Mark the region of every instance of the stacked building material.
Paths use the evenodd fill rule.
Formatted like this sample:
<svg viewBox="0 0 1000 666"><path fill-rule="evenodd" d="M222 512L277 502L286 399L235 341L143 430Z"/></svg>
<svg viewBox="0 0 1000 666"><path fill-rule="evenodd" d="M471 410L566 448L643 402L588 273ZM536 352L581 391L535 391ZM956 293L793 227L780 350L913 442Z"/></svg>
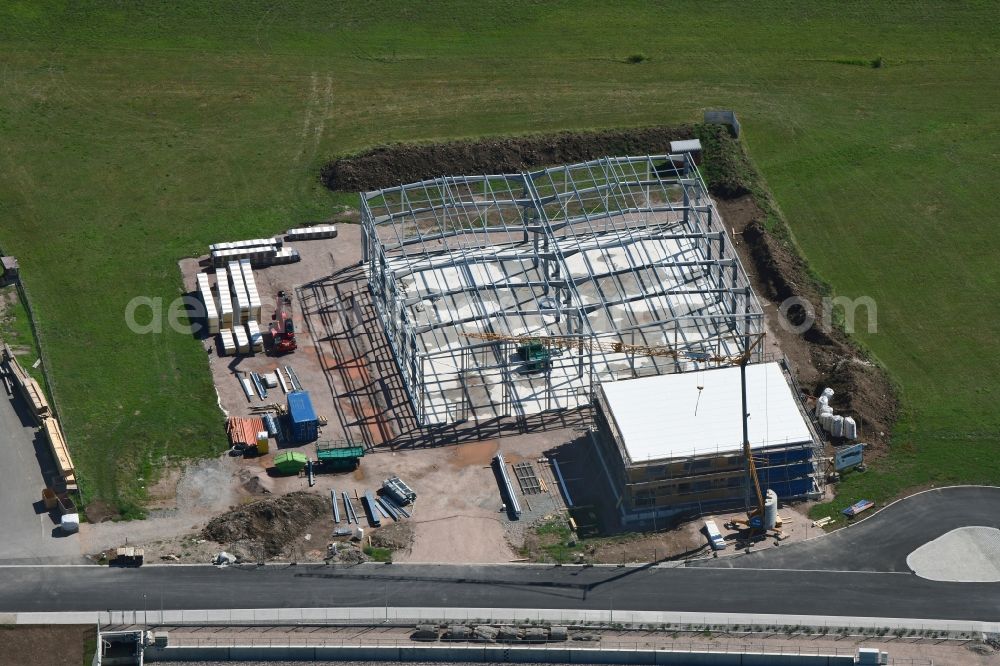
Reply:
<svg viewBox="0 0 1000 666"><path fill-rule="evenodd" d="M212 262L215 267L221 267L232 261L247 259L255 265L262 266L270 265L276 255L282 248L283 241L279 238L261 238L234 242L212 244L210 248Z"/></svg>
<svg viewBox="0 0 1000 666"><path fill-rule="evenodd" d="M286 234L287 240L305 240L327 238L333 238L337 236L337 230L335 225L329 224L321 225L291 229Z"/></svg>
<svg viewBox="0 0 1000 666"><path fill-rule="evenodd" d="M240 263L234 260L228 264L228 276L229 286L234 297L234 324L245 324L250 318L250 304Z"/></svg>
<svg viewBox="0 0 1000 666"><path fill-rule="evenodd" d="M247 324L247 332L252 352L262 352L264 349L264 339L260 329L258 321L251 319Z"/></svg>
<svg viewBox="0 0 1000 666"><path fill-rule="evenodd" d="M229 288L227 275L225 270L216 271L216 285L219 298L220 328L231 328L234 324L234 311L231 291Z"/></svg>
<svg viewBox="0 0 1000 666"><path fill-rule="evenodd" d="M67 490L72 491L78 490L74 467L62 429L37 381L25 371L9 346L4 343L0 356L12 380L30 407L32 414L44 432L57 467L58 472L63 479Z"/></svg>
<svg viewBox="0 0 1000 666"><path fill-rule="evenodd" d="M205 317L207 329L209 334L215 334L219 333L220 327L220 320L214 296L213 296L208 277L206 273L197 273L197 284L199 295L205 307Z"/></svg>
<svg viewBox="0 0 1000 666"><path fill-rule="evenodd" d="M238 326L232 330L234 335L238 353L243 354L250 354L250 344L249 337L244 326Z"/></svg>
<svg viewBox="0 0 1000 666"><path fill-rule="evenodd" d="M262 303L257 288L253 274L251 263L248 259L244 259L239 262L245 286L249 300L250 312L249 318L259 321L262 319Z"/></svg>
<svg viewBox="0 0 1000 666"><path fill-rule="evenodd" d="M220 331L220 336L222 355L227 356L231 356L236 354L237 348L232 329L227 328Z"/></svg>
<svg viewBox="0 0 1000 666"><path fill-rule="evenodd" d="M51 410L49 404L38 382L26 372L17 360L11 348L6 343L3 347L3 360L12 376L17 387L26 401L30 406L36 419L41 419L51 415Z"/></svg>
<svg viewBox="0 0 1000 666"><path fill-rule="evenodd" d="M271 259L270 264L287 264L296 262L300 260L300 256L298 251L294 249L285 247L277 251Z"/></svg>
<svg viewBox="0 0 1000 666"><path fill-rule="evenodd" d="M263 419L259 417L234 417L227 418L226 429L231 444L236 447L245 447L256 446L258 443L258 434L266 430Z"/></svg>
<svg viewBox="0 0 1000 666"><path fill-rule="evenodd" d="M230 242L226 242L211 244L209 248L211 252L238 249L249 249L265 247L271 247L280 248L283 244L283 240L278 236L273 238L262 238Z"/></svg>
<svg viewBox="0 0 1000 666"><path fill-rule="evenodd" d="M64 434L58 421L53 417L49 417L42 420L42 426L54 457L57 468L68 486L76 486L75 470L69 453Z"/></svg>

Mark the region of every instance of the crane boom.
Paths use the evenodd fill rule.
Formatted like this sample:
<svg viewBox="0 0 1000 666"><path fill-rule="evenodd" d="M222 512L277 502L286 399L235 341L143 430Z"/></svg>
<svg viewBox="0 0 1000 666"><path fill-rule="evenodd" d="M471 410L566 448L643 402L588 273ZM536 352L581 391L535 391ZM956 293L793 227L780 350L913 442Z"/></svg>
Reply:
<svg viewBox="0 0 1000 666"><path fill-rule="evenodd" d="M735 355L717 355L674 348L664 345L656 346L628 344L620 341L603 341L593 337L509 335L484 332L463 333L465 337L496 342L508 342L522 344L541 345L545 347L589 352L620 353L645 356L681 358L721 365L741 366L742 433L743 437L742 448L746 463L746 471L748 480L747 515L747 525L754 531L753 519L758 516L763 520L765 504L749 440L746 374L746 369L753 352L763 341L764 333L748 334L737 336L743 339L743 352ZM756 502L754 509L750 509L752 487Z"/></svg>

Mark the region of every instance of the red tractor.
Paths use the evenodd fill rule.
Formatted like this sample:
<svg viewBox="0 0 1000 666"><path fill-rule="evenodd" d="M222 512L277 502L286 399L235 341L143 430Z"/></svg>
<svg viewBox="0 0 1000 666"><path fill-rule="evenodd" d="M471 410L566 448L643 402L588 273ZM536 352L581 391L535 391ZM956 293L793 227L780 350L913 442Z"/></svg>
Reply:
<svg viewBox="0 0 1000 666"><path fill-rule="evenodd" d="M291 309L291 300L284 291L279 291L276 297L276 309L270 328L273 341L273 353L282 354L294 351L297 347Z"/></svg>

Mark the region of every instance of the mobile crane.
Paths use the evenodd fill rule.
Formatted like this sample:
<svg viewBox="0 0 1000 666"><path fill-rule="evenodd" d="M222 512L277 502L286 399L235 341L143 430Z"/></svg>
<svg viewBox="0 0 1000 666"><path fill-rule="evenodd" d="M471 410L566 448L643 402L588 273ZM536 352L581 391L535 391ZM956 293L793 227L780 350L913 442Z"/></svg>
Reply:
<svg viewBox="0 0 1000 666"><path fill-rule="evenodd" d="M539 350L577 350L581 353L588 352L618 353L647 356L681 358L723 366L739 366L741 370L741 380L743 453L747 478L747 520L735 520L730 523L741 529L748 529L751 539L755 533L766 531L764 523L765 502L749 440L748 423L746 368L755 349L762 344L765 333L746 334L737 337L743 338L742 352L734 355L716 354L705 352L695 352L663 346L633 345L618 341L604 341L593 338L564 336L519 336L490 333L464 333L465 337L490 341L515 343L519 345L519 353L523 360L529 357L524 351L529 349L531 358L540 358Z"/></svg>
<svg viewBox="0 0 1000 666"><path fill-rule="evenodd" d="M284 291L279 291L275 298L276 305L273 320L270 326L273 342L273 353L282 354L294 351L297 347L291 309L291 300Z"/></svg>

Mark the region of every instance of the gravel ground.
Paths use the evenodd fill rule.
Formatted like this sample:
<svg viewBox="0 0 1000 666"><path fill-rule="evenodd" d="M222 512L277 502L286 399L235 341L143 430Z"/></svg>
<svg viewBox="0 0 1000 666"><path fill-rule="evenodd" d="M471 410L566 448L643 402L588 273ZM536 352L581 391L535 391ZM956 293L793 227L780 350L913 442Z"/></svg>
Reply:
<svg viewBox="0 0 1000 666"><path fill-rule="evenodd" d="M907 564L917 575L930 580L956 582L1000 582L1000 530L989 527L963 527L951 531L913 551L907 558Z"/></svg>

